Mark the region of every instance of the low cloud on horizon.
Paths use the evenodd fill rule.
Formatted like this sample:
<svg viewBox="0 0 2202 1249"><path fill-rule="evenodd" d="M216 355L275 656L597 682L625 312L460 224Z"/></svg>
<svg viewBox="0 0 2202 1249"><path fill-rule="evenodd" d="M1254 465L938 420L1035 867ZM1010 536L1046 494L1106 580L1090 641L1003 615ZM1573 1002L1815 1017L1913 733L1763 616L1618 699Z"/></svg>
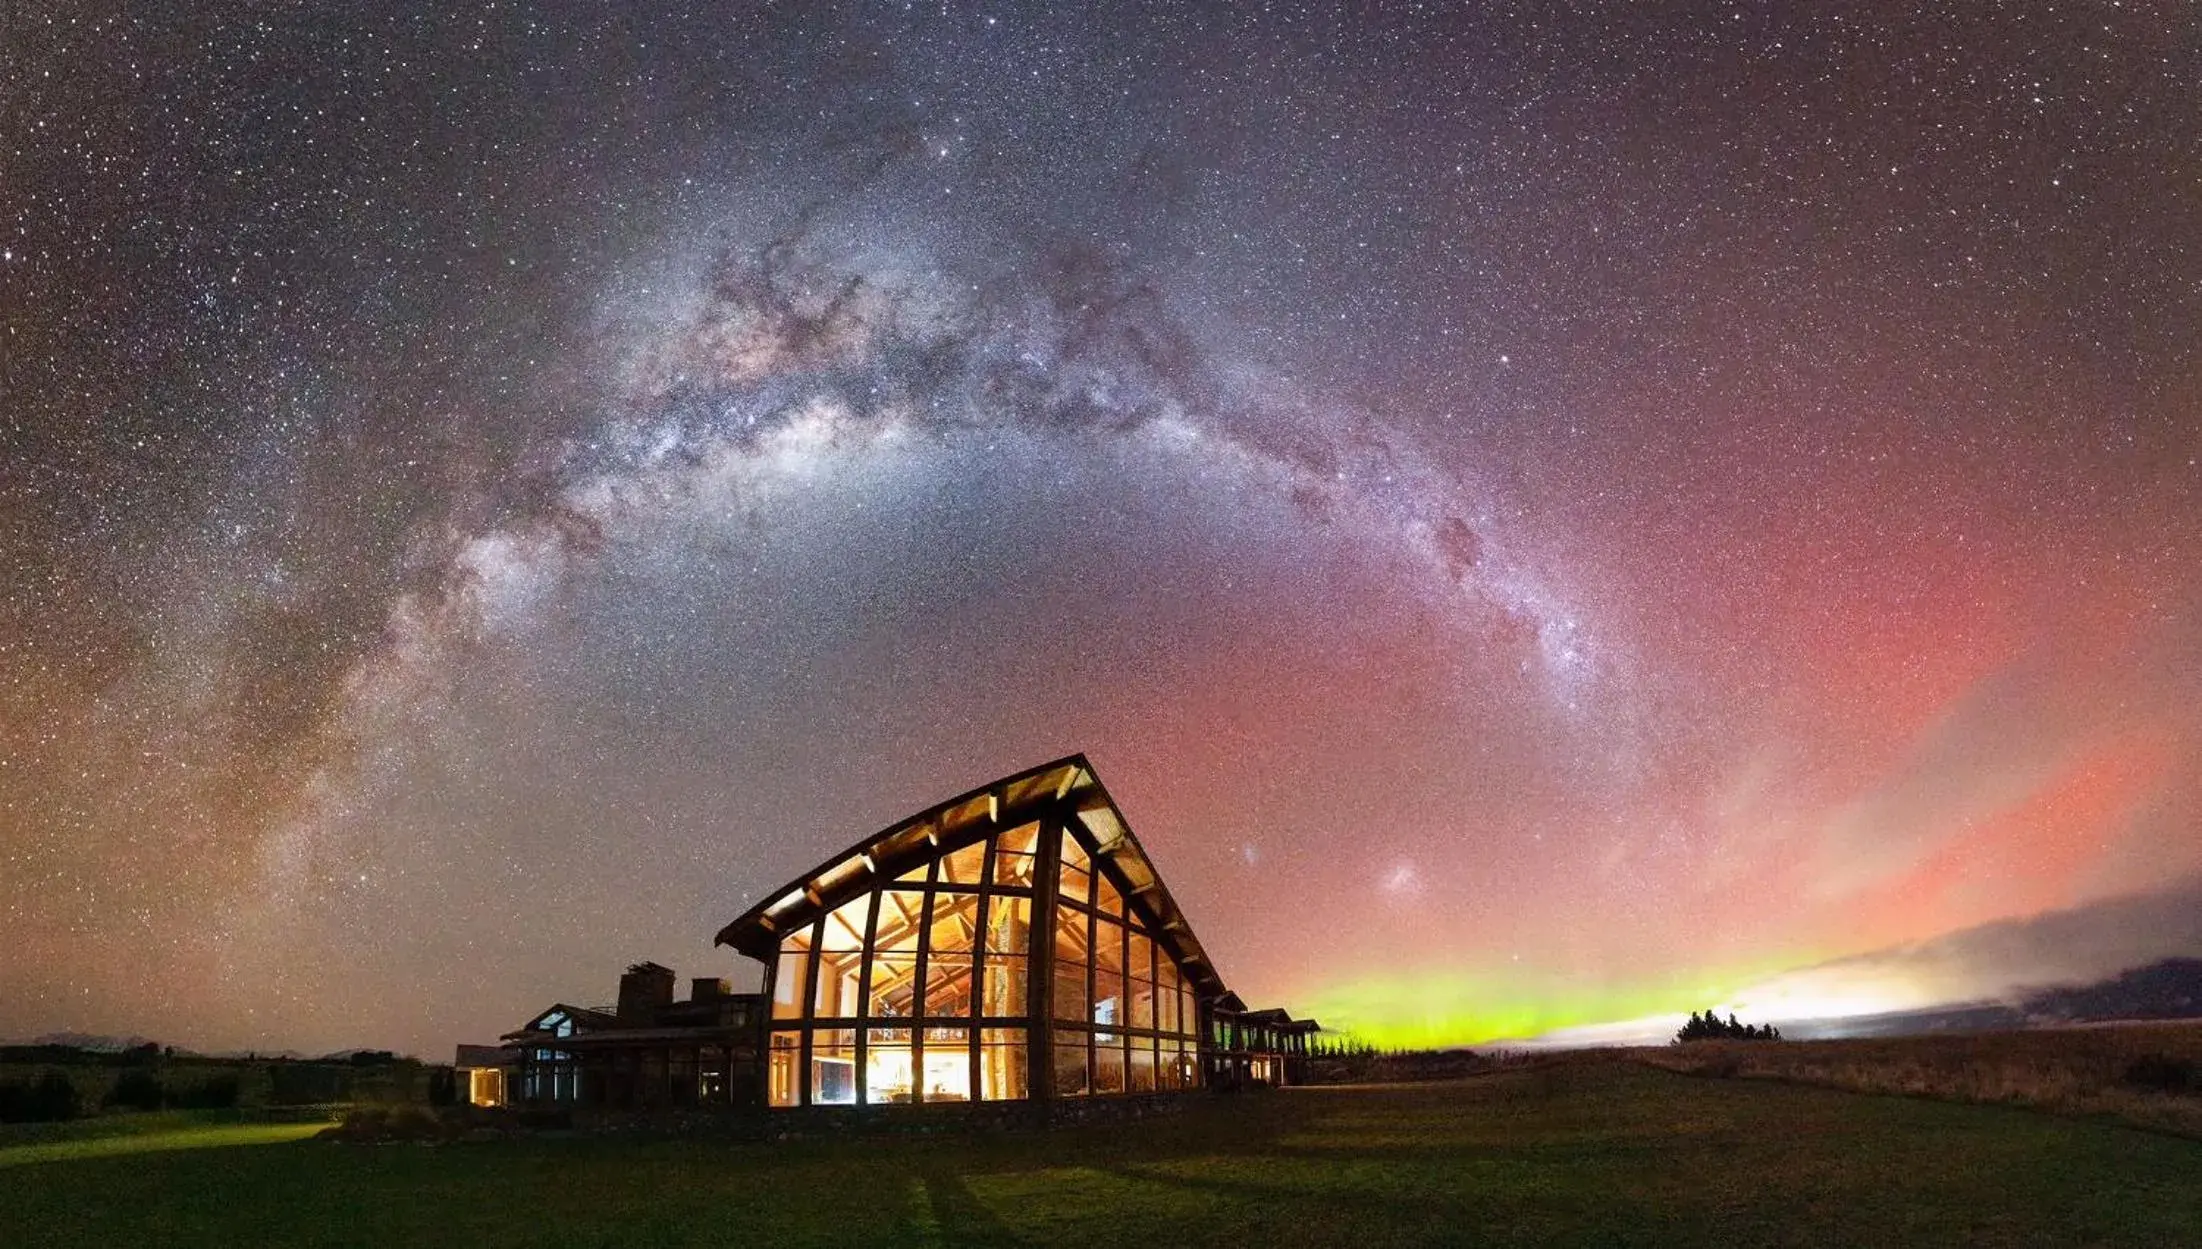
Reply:
<svg viewBox="0 0 2202 1249"><path fill-rule="evenodd" d="M1732 1012L1752 1022L1797 1023L1996 1004L2013 1005L2042 990L2098 982L2168 958L2202 956L2202 876L2194 876L2155 891L2125 895L2016 919L1999 920L1936 937L1827 961L1755 980L1712 1007L1718 1014ZM1677 1012L1553 1030L1522 1042L1539 1048L1650 1044L1664 1040L1685 1016Z"/></svg>
<svg viewBox="0 0 2202 1249"><path fill-rule="evenodd" d="M2013 1000L2045 988L2097 981L2161 959L2202 954L2202 875L2158 891L2125 895L2020 919L2000 920L1933 938L1846 957L1769 977L1740 989L1726 1006L1766 1019L1807 1019Z"/></svg>

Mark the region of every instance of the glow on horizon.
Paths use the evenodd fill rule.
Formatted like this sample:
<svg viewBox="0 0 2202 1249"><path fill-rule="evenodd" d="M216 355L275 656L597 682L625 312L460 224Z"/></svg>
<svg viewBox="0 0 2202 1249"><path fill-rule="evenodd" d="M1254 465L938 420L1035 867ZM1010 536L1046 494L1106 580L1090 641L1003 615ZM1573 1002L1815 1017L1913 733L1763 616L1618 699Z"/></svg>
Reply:
<svg viewBox="0 0 2202 1249"><path fill-rule="evenodd" d="M1506 1042L1532 1042L1559 1034L1586 1034L1585 1044L1618 1044L1626 1040L1589 1040L1587 1036L1618 1028L1630 1034L1732 999L1749 987L1778 980L1779 969L1817 960L1791 957L1776 968L1760 963L1710 969L1649 983L1571 987L1563 979L1520 967L1498 972L1436 970L1370 977L1329 985L1304 995L1305 1011L1330 1032L1344 1034L1384 1049L1442 1049Z"/></svg>

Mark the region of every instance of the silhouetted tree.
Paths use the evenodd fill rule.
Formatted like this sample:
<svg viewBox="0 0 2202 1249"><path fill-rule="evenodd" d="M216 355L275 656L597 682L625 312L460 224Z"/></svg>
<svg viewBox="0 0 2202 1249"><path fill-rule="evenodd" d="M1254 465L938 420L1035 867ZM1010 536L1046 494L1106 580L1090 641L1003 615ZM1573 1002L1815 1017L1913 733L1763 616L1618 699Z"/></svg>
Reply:
<svg viewBox="0 0 2202 1249"><path fill-rule="evenodd" d="M161 1109L166 1101L166 1092L160 1080L152 1071L142 1068L124 1070L103 1100L103 1106L151 1111Z"/></svg>
<svg viewBox="0 0 2202 1249"><path fill-rule="evenodd" d="M0 1123L25 1122L53 1122L75 1118L81 1111L80 1097L72 1082L61 1072L48 1070L35 1081L27 1083L12 1082L0 1083Z"/></svg>
<svg viewBox="0 0 2202 1249"><path fill-rule="evenodd" d="M1680 1043L1709 1040L1781 1040L1779 1032L1773 1025L1744 1025L1739 1022L1733 1012L1724 1020L1711 1010L1701 1013L1693 1011L1689 1019L1676 1033L1674 1041Z"/></svg>
<svg viewBox="0 0 2202 1249"><path fill-rule="evenodd" d="M237 1074L221 1073L209 1077L198 1085L179 1087L170 1091L169 1102L175 1107L197 1109L228 1109L237 1105L241 1090L241 1083Z"/></svg>

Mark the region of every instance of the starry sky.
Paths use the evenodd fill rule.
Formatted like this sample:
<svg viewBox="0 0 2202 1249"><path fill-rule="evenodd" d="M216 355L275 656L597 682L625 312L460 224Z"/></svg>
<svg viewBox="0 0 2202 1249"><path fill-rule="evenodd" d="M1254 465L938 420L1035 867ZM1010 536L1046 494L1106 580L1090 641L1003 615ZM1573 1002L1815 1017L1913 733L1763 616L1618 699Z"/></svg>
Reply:
<svg viewBox="0 0 2202 1249"><path fill-rule="evenodd" d="M915 809L1052 756L1087 751L1235 989L1391 1045L1593 1033L1721 1002L1769 1018L1836 1017L1996 995L2202 948L2202 20L2184 3L1877 4L552 4L133 6L29 0L0 45L0 1036L134 1032L201 1049L391 1047L434 1056L512 1028L550 1001L601 1002L628 961L754 979L710 934L783 880Z"/></svg>

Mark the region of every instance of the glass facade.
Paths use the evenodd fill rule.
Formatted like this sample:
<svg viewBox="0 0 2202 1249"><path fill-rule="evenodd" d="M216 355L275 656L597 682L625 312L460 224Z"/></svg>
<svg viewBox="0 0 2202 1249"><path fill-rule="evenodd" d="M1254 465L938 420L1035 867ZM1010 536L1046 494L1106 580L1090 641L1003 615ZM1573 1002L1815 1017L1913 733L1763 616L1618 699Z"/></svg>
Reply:
<svg viewBox="0 0 2202 1249"><path fill-rule="evenodd" d="M770 1105L893 1104L1026 1099L1038 1074L1056 1097L1158 1092L1196 1087L1200 1068L1191 982L1098 849L1119 825L1112 811L991 827L996 805L973 801L880 839L925 844L927 858L780 937L773 959L767 1083Z"/></svg>
<svg viewBox="0 0 2202 1249"><path fill-rule="evenodd" d="M1112 810L1095 808L1079 812L1073 825L1060 831L1059 882L1053 917L1055 962L1050 1026L1054 1040L1056 1097L1174 1091L1198 1086L1197 1008L1184 970L1149 930L1150 918L1126 900L1116 880L1096 865L1092 851L1102 838L1122 830ZM1185 1049L1194 1051L1193 1062L1180 1059Z"/></svg>
<svg viewBox="0 0 2202 1249"><path fill-rule="evenodd" d="M716 940L764 967L762 992L733 994L724 978L697 978L689 1000L675 1001L675 973L654 963L634 963L621 978L617 1009L555 1004L495 1048L504 1080L478 1071L474 1096L603 1107L932 1105L1149 1095L1300 1080L1315 1024L1275 1009L1251 1011L1221 983L1196 936L1084 757L1072 755L994 782L900 822L765 897L719 931ZM474 1068L489 1047L463 1046L461 1069Z"/></svg>

